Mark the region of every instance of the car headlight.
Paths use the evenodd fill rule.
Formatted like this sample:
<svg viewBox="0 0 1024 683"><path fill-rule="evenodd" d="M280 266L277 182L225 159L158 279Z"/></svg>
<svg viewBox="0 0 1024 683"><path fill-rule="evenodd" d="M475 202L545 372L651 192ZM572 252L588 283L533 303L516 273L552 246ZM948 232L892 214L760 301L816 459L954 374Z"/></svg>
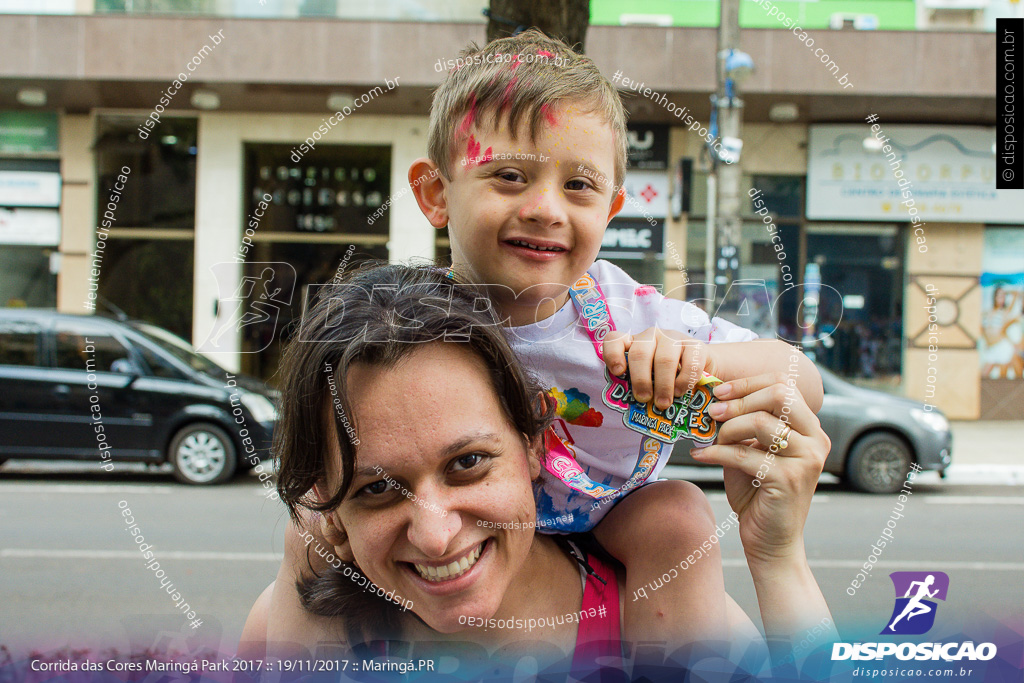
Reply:
<svg viewBox="0 0 1024 683"><path fill-rule="evenodd" d="M270 422L274 422L278 419L278 414L275 406L269 399L262 395L250 392L243 392L241 396L241 402L250 412L256 420L262 423Z"/></svg>
<svg viewBox="0 0 1024 683"><path fill-rule="evenodd" d="M948 421L945 416L937 412L926 411L918 408L912 408L910 412L912 417L921 425L938 432L948 432L950 426Z"/></svg>

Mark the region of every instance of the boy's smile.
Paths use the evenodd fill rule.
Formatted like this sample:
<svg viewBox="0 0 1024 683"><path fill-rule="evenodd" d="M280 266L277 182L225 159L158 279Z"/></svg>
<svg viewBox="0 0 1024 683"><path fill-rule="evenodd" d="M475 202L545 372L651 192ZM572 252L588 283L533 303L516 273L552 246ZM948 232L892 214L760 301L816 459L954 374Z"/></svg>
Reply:
<svg viewBox="0 0 1024 683"><path fill-rule="evenodd" d="M491 286L491 296L500 313L514 325L530 324L554 314L568 299L567 288L595 262L607 224L621 206L608 179L614 176L616 146L612 127L601 117L570 105L547 112L535 142L530 139L528 121L524 121L515 137L507 129L490 130L488 116L471 122L459 145L450 180L444 181L444 211L431 221L438 227L448 224L454 267L478 283Z"/></svg>

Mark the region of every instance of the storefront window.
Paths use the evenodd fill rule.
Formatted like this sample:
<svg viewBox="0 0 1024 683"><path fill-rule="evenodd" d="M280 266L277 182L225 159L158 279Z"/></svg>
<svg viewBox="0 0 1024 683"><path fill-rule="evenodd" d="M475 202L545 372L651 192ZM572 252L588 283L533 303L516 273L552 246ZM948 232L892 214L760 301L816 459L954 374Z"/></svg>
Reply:
<svg viewBox="0 0 1024 683"><path fill-rule="evenodd" d="M97 225L106 229L107 237L99 264L99 296L110 304L97 301L97 312L123 311L133 318L144 320L190 340L192 332L193 271L196 186L197 121L193 118L166 117L147 139L138 139L138 129L145 117L105 116L98 120L97 159Z"/></svg>
<svg viewBox="0 0 1024 683"><path fill-rule="evenodd" d="M56 251L56 247L50 248L22 246L0 246L0 306L15 307L52 308L56 307L56 275L50 271L51 255Z"/></svg>
<svg viewBox="0 0 1024 683"><path fill-rule="evenodd" d="M841 376L861 379L863 384L885 388L898 385L901 365L903 282L903 256L899 229L895 226L833 225L808 224L806 238L807 262L819 265L822 284L839 292L822 291L815 334L828 337L814 347L817 360Z"/></svg>
<svg viewBox="0 0 1024 683"><path fill-rule="evenodd" d="M804 258L801 239L802 210L804 179L799 176L743 175L740 188L742 225L740 243L738 280L744 283L735 285L716 313L765 337L775 337L777 333L786 339L798 339L796 320L799 297L791 295L781 296L789 288L801 283ZM692 279L686 294L692 299L704 299L705 257L708 246L706 217L708 204L707 172L694 172L692 187L692 207L689 215L686 259Z"/></svg>
<svg viewBox="0 0 1024 683"><path fill-rule="evenodd" d="M313 285L329 283L338 275L367 259L388 260L389 208L386 204L391 182L391 148L379 145L320 145L298 163L291 156L295 145L252 143L245 145L246 228L259 208L262 214L250 237L253 244L243 267L242 297L247 304L277 291L294 292L290 305L277 309L278 319L242 326L242 371L273 381L283 347L301 314ZM267 264L284 262L295 269L271 268Z"/></svg>

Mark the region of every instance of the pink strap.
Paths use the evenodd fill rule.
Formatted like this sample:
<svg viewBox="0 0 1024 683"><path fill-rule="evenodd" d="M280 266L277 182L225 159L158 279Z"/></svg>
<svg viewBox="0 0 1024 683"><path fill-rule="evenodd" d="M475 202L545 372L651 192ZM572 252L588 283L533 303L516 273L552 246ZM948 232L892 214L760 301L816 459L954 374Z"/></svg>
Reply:
<svg viewBox="0 0 1024 683"><path fill-rule="evenodd" d="M580 619L573 662L573 672L589 671L599 667L599 661L607 666L622 658L621 631L621 620L618 582L614 569L592 553L586 559L594 571L608 583L603 583L595 576L587 575L580 611L587 612L588 616ZM589 617L589 611L592 607L599 615L595 617ZM601 612L602 606L606 612Z"/></svg>
<svg viewBox="0 0 1024 683"><path fill-rule="evenodd" d="M608 333L616 329L611 317L607 302L600 286L589 272L578 279L570 289L570 295L585 326L588 335L594 344L596 353L599 359L603 361L603 341Z"/></svg>

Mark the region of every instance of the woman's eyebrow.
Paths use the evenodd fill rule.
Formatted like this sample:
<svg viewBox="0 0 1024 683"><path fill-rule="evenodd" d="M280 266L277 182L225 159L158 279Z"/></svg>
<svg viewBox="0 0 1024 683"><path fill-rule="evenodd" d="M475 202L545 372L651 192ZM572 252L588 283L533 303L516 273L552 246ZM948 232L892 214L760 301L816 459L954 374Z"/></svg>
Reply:
<svg viewBox="0 0 1024 683"><path fill-rule="evenodd" d="M497 433L482 431L468 434L452 442L443 448L440 453L443 458L449 457L464 450L469 446L475 443L496 443L500 441L500 437ZM388 474L387 470L379 466L367 466L356 468L353 473L354 477L369 477L380 476Z"/></svg>
<svg viewBox="0 0 1024 683"><path fill-rule="evenodd" d="M447 457L453 455L464 450L471 444L481 442L489 442L493 443L497 442L501 439L498 434L490 432L479 432L470 434L464 436L451 443L442 450L442 456Z"/></svg>

